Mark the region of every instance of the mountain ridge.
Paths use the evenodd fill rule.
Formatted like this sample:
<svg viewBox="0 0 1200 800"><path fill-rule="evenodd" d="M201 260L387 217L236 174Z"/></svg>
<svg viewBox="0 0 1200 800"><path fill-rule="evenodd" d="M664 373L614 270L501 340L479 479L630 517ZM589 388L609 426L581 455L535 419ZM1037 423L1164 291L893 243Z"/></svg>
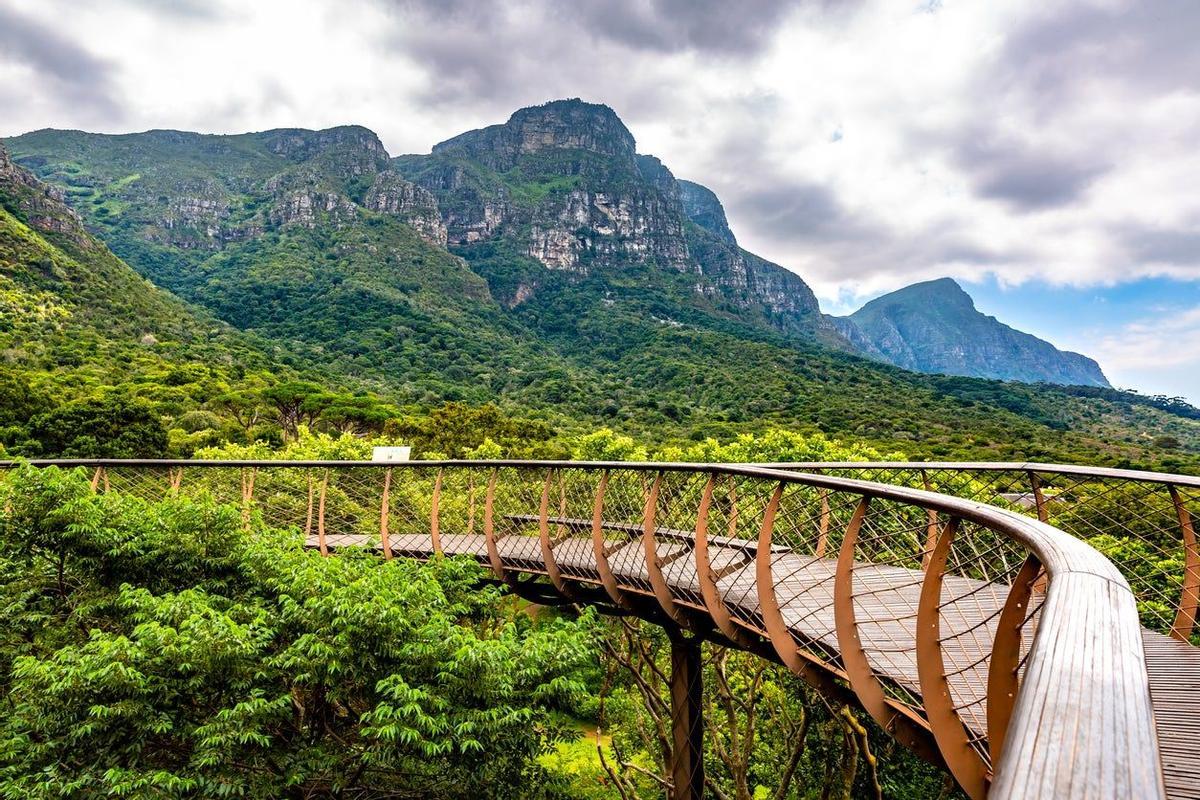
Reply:
<svg viewBox="0 0 1200 800"><path fill-rule="evenodd" d="M844 335L864 349L897 366L915 371L1030 382L1045 382L1069 385L1111 387L1097 362L1081 354L1060 350L1045 340L1018 330L978 311L971 296L952 278L942 278L913 284L872 300L838 323Z"/></svg>
<svg viewBox="0 0 1200 800"><path fill-rule="evenodd" d="M383 401L418 410L449 401L496 402L569 427L605 424L652 442L730 435L774 425L828 432L934 459L962 455L1025 459L1084 452L1112 460L1119 453L1148 453L1156 435L1191 443L1196 436L1191 420L1126 395L1074 396L1050 388L912 373L824 345L820 326L834 324L825 316L790 317L701 278L746 265L751 276L790 280L789 273L733 246L695 206L685 212L680 184L658 158L635 154L632 164L605 164L576 149L534 158L501 175L465 158L399 157L388 161L353 128L333 136L287 128L283 134L205 138L198 149L189 138L52 134L14 140L14 155L56 186L89 227L144 275L268 344L271 353L291 359L322 380L378 392ZM673 208L688 251L701 265L700 271L622 255L628 242L586 250L604 234L579 230L586 271L551 269L522 251L529 240L499 232L445 248L427 240L412 220L392 212L421 195L411 172L463 178L427 188L449 237L454 225L454 187L489 190L530 219L550 218L572 203L573 189L590 198L627 191ZM172 436L192 436L187 407L163 401ZM195 389L205 414L225 429L237 424L207 390ZM225 349L212 354L215 364L238 360ZM67 381L76 374L69 360L59 368Z"/></svg>
<svg viewBox="0 0 1200 800"><path fill-rule="evenodd" d="M429 154L390 157L376 133L353 123L322 130L279 128L254 133L213 135L161 129L138 134L94 134L46 129L14 138L23 147L55 135L135 149L142 140L150 152L164 147L193 150L192 161L209 154L236 162L239 176L194 175L167 188L155 183L152 168L117 178L159 186L159 195L173 198L140 237L120 236L114 245L135 263L155 260L134 254L144 243L215 252L294 223L313 229L321 218L336 226L353 227L361 209L396 219L414 229L427 242L461 256L487 281L490 294L508 310L530 302L544 286L575 282L578 290L592 272L603 297L621 296L631 266L672 289L677 302L737 318L918 371L1107 386L1101 372L1072 355L1022 339L1030 347L1012 349L1016 360L1036 351L1038 359L1058 363L1059 369L1008 365L996 353L972 360L967 331L926 320L920 332L942 350L931 354L929 344L910 340L871 312L839 319L823 314L813 292L799 275L739 247L718 196L702 184L676 178L660 159L636 152L636 139L611 108L575 98L518 109L504 122L465 132L433 145ZM150 276L171 288L180 288L159 271ZM263 195L270 195L270 211L258 214ZM35 169L42 155L24 156Z"/></svg>

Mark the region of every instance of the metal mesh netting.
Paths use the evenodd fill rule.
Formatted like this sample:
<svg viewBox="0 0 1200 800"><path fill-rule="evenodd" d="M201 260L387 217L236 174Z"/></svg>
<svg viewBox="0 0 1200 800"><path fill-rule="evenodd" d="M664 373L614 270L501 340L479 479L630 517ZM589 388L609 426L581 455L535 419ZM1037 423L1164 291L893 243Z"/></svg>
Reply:
<svg viewBox="0 0 1200 800"><path fill-rule="evenodd" d="M1163 633L1171 632L1178 618L1184 581L1189 571L1184 526L1200 507L1200 488L1117 476L1080 474L1042 469L999 469L974 466L937 467L864 465L821 469L826 474L927 490L980 501L1041 519L1085 541L1110 558L1122 572L1137 597L1141 619L1148 628ZM1200 637L1194 629L1179 634L1200 644ZM1192 579L1200 578L1193 553Z"/></svg>

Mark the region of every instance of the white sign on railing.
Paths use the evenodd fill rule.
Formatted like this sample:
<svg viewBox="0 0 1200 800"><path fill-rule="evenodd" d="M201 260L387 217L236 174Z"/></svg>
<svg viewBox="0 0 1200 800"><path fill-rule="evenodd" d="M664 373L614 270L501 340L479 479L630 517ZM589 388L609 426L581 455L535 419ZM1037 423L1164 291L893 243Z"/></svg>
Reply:
<svg viewBox="0 0 1200 800"><path fill-rule="evenodd" d="M372 461L380 462L393 461L409 461L411 454L411 446L377 446L373 448Z"/></svg>

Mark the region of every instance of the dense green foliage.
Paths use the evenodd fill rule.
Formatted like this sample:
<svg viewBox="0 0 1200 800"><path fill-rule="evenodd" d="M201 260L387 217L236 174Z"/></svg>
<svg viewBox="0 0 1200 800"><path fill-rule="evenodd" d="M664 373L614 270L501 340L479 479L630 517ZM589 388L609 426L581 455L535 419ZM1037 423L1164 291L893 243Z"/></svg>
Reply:
<svg viewBox="0 0 1200 800"><path fill-rule="evenodd" d="M536 622L500 601L498 590L479 587L477 566L449 559L424 564L349 554L330 560L301 550L296 537L268 529L244 530L237 509L183 499L151 504L118 493L93 495L83 474L26 469L5 484L0 525L0 588L7 617L0 643L0 675L9 707L0 724L0 796L9 798L96 797L532 797L553 795L556 782L537 760L566 734L549 712L573 705L594 670L589 617L572 622L549 618Z"/></svg>
<svg viewBox="0 0 1200 800"><path fill-rule="evenodd" d="M30 437L45 451L60 454L65 457L100 458L150 458L166 456L169 435L147 403L133 403L116 398L105 400L91 400L63 406L32 418L28 427Z"/></svg>

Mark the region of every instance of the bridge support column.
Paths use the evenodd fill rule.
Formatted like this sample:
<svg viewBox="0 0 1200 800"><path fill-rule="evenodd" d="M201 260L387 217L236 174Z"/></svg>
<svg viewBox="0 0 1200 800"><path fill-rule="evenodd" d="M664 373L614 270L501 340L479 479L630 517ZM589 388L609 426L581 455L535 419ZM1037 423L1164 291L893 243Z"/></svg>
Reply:
<svg viewBox="0 0 1200 800"><path fill-rule="evenodd" d="M695 637L673 636L671 646L671 708L673 743L671 758L673 789L670 795L671 800L701 800L704 792L702 692L702 672L701 641Z"/></svg>

